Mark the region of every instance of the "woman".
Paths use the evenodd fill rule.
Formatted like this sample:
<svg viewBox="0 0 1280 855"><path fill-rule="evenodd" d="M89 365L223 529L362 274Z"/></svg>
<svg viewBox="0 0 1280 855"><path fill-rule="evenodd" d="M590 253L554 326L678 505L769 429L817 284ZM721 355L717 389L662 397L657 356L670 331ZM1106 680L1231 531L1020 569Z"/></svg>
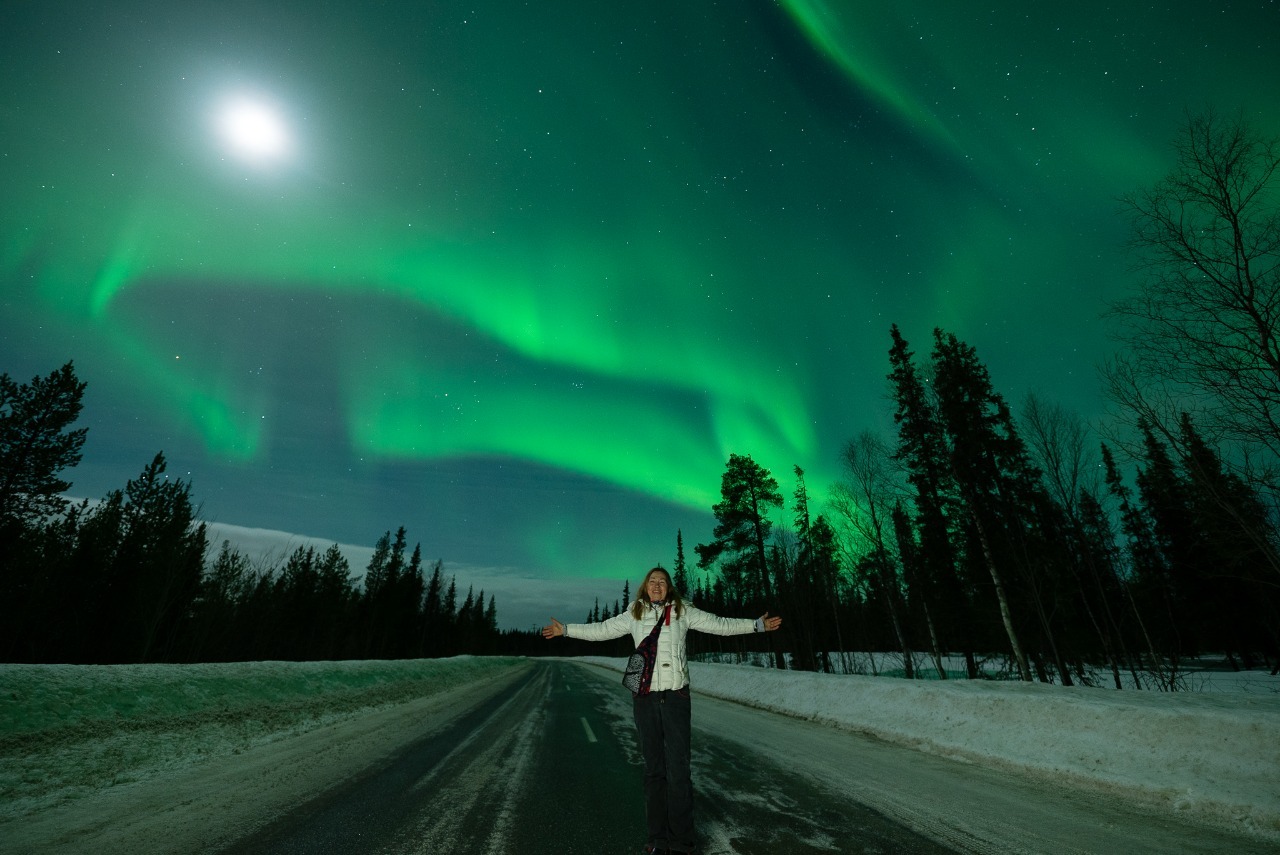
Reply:
<svg viewBox="0 0 1280 855"><path fill-rule="evenodd" d="M597 641L617 638L630 633L638 647L657 630L656 651L645 670L648 679L633 696L633 713L645 764L644 789L648 834L645 852L692 852L694 843L693 798L690 770L690 698L685 639L689 629L720 635L732 635L777 630L782 618L765 615L756 620L722 618L684 603L665 569L656 566L648 572L629 610L601 623L567 625L555 619L541 631L546 639L561 636Z"/></svg>

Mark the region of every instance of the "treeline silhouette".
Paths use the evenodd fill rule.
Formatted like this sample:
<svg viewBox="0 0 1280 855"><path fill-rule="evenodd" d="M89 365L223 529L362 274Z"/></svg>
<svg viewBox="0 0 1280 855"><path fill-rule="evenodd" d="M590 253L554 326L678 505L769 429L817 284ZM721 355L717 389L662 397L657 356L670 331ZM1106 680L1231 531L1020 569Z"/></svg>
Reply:
<svg viewBox="0 0 1280 855"><path fill-rule="evenodd" d="M911 651L926 651L932 672L947 677L946 653L960 654L964 676L980 676L980 659L998 653L1013 677L1071 684L1097 682L1099 670L1110 685L1175 689L1183 685L1189 658L1217 653L1237 667L1280 666L1280 598L1275 576L1280 565L1275 524L1257 490L1231 471L1183 413L1175 447L1140 419L1141 448L1130 487L1109 443L1098 443L1096 459L1088 452L1087 433L1067 416L1030 399L1021 420L1016 419L971 346L937 329L928 365L919 365L897 327L891 329L890 378L898 434L896 444L880 446L867 437L847 449L843 515L857 548L850 553L857 594L838 598L838 613L847 615L857 643L902 651L910 674Z"/></svg>
<svg viewBox="0 0 1280 855"><path fill-rule="evenodd" d="M440 560L425 568L418 544L407 557L406 529L383 533L362 578L357 578L336 544L321 552L301 546L277 565L253 561L224 542L210 561L206 526L197 520L190 482L167 477L164 455L158 453L138 476L97 503L70 504L60 496L69 486L60 474L78 462L87 429L74 428L85 387L70 364L24 385L0 374L0 645L0 654L9 662L109 663L406 658L495 653L500 642L494 597L470 589L459 604L456 577L445 578Z"/></svg>
<svg viewBox="0 0 1280 855"><path fill-rule="evenodd" d="M319 553L312 547L299 547L277 568L263 572L255 568L225 541L202 580L200 599L190 624L200 658L207 661L272 659L305 660L428 658L468 654L484 655L498 652L496 597L470 588L460 604L456 577L445 578L440 559L425 569L418 544L406 560L406 530L401 526L393 538L389 530L379 538L361 585L352 580L349 566L336 544Z"/></svg>
<svg viewBox="0 0 1280 855"><path fill-rule="evenodd" d="M894 652L905 677L1022 679L1047 682L1172 690L1185 688L1190 658L1218 654L1234 667L1280 669L1280 557L1275 520L1256 490L1228 468L1184 414L1176 449L1145 425L1130 487L1109 445L1099 444L1099 464L1087 467L1079 433L1066 432L1032 399L1028 418L1040 453L1036 454L972 347L937 329L929 366L921 367L894 326L890 378L899 434L895 445L865 434L845 449L845 478L836 488L831 517L810 517L808 491L800 467L789 507L775 478L748 455L731 455L724 474L713 540L697 546L698 569L686 565L682 533L677 532L672 574L676 587L700 607L718 614L755 617L768 611L786 616L782 631L764 636L690 636L693 652L729 654L801 670L853 671L847 651ZM629 653L630 637L617 644L529 642L529 653L620 656ZM582 622L609 620L631 600L629 579L618 598L588 607ZM1037 462L1074 460L1075 471L1037 466ZM778 525L773 517L790 511L790 525ZM1089 479L1084 468L1101 469L1101 478Z"/></svg>
<svg viewBox="0 0 1280 855"><path fill-rule="evenodd" d="M718 614L754 617L769 610L787 617L782 633L731 638L697 637L694 651L764 655L780 667L847 671L844 651L898 651L907 677L922 652L932 675L980 677L1005 670L1013 677L1063 683L1095 683L1102 672L1112 685L1177 689L1185 678L1187 660L1212 651L1240 667L1280 667L1280 558L1275 518L1255 488L1230 470L1184 413L1175 446L1141 421L1142 452L1129 479L1106 443L1090 468L1074 434L1036 405L1025 417L1032 443L970 346L938 329L928 364L921 366L894 326L889 376L898 432L896 444L864 435L848 445L830 516L810 516L808 491L799 466L789 507L775 478L748 455L731 455L723 475L712 540L696 546L697 568L687 565L682 532L676 532L672 579L699 606ZM301 546L275 567L254 562L224 542L213 558L187 482L167 477L161 453L135 478L97 503L66 506L60 473L78 460L85 429L73 429L84 388L70 364L21 386L0 375L3 463L0 473L0 637L6 661L97 663L426 657L491 653L624 655L631 643L549 645L534 632L498 632L495 598L470 589L460 604L456 578L446 579L439 559L425 568L419 544L409 551L405 528L382 534L359 581L336 544L323 552ZM628 607L631 581L617 595L584 610L583 622L606 620ZM774 522L786 508L790 524Z"/></svg>
<svg viewBox="0 0 1280 855"><path fill-rule="evenodd" d="M1128 479L1109 444L1100 444L1097 465L1081 451L1082 434L1032 399L1023 420L1016 419L971 346L938 329L928 364L922 366L894 326L889 375L897 433L895 444L865 435L848 444L830 515L810 516L808 488L799 466L789 506L772 474L747 455L729 455L712 540L696 546L697 567L687 565L682 533L677 531L672 578L694 603L717 614L754 617L769 611L786 615L783 632L732 638L696 637L695 653L762 654L780 668L848 670L846 651L895 651L910 678L922 653L932 677L1007 675L1068 685L1098 683L1174 690L1183 686L1189 658L1216 652L1238 667L1280 669L1280 556L1275 518L1256 488L1233 472L1183 413L1175 445L1140 420L1141 452ZM631 644L547 643L534 632L498 632L495 598L470 589L462 600L439 560L425 568L419 544L409 551L405 528L383 533L359 581L336 544L322 552L301 546L275 567L254 562L225 542L210 560L206 528L198 521L190 483L167 477L161 453L139 475L95 504L66 505L61 472L77 462L86 431L73 428L84 389L70 363L22 386L0 375L0 539L0 641L6 661L89 663L168 662L279 659L408 658L490 653L624 655ZM608 620L631 602L630 579L617 596L584 609L583 622Z"/></svg>
<svg viewBox="0 0 1280 855"><path fill-rule="evenodd" d="M776 478L748 455L731 455L722 479L713 540L696 546L701 574L690 575L678 531L672 581L703 608L724 615L758 615L770 610L787 615L782 632L763 637L697 637L700 652L767 653L777 666L808 670L848 670L843 651L895 651L910 678L922 652L934 678L1001 676L1071 685L1099 683L1173 690L1184 686L1189 658L1220 653L1234 666L1280 668L1280 557L1275 519L1256 490L1228 468L1184 413L1176 449L1141 421L1142 452L1130 487L1107 443L1099 446L1101 478L1088 478L1082 432L1066 431L1063 413L1050 414L1033 400L1027 420L1038 441L1031 444L972 347L938 329L928 366L920 366L896 326L891 329L890 380L898 436L893 445L866 434L845 448L845 476L832 503L835 521L811 515L803 471L796 466L790 526L775 523L786 504ZM607 620L627 607L629 584L620 598L588 609L585 621ZM561 646L565 654L604 653L601 648L580 643Z"/></svg>

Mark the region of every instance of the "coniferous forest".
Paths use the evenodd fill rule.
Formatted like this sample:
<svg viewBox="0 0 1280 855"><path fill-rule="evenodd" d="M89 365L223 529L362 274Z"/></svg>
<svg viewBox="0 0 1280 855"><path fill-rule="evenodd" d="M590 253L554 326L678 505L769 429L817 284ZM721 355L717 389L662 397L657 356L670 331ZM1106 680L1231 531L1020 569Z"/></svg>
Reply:
<svg viewBox="0 0 1280 855"><path fill-rule="evenodd" d="M1135 293L1110 307L1119 347L1099 373L1113 412L1095 425L1034 393L1014 407L1001 394L974 346L941 328L924 344L909 342L895 325L888 330L885 399L895 430L852 437L841 451L842 479L815 498L797 465L784 486L744 450L726 461L711 539L686 553L682 532L676 532L671 572L677 588L703 608L724 615L784 614L784 631L758 637L696 638L700 652L753 653L781 668L848 671L848 651L895 652L907 677L976 678L997 673L1013 679L1173 690L1184 687L1189 661L1211 653L1240 668L1280 668L1280 216L1276 189L1280 144L1213 113L1190 117L1169 177L1123 200L1145 278ZM300 548L276 566L260 566L227 545L211 549L189 482L167 477L160 453L132 480L97 503L68 504L66 475L79 461L87 429L76 425L86 388L70 364L26 384L0 374L0 652L6 661L94 663L424 657L474 653L619 654L627 645L548 644L534 632L498 632L495 596L469 590L463 599L438 560L427 566L403 527L383 533L359 583L336 545L324 552ZM605 620L628 606L633 579L582 604L584 621Z"/></svg>
<svg viewBox="0 0 1280 855"><path fill-rule="evenodd" d="M9 662L107 663L408 658L497 652L496 598L469 589L460 603L456 578L445 578L439 559L425 567L418 544L408 553L405 528L381 535L360 583L336 544L323 552L300 546L279 565L256 563L226 543L212 551L188 482L167 477L164 455L158 453L136 478L96 503L69 504L60 494L70 486L61 476L79 461L87 429L72 427L80 413L85 387L70 364L24 385L0 374L0 612L0 657Z"/></svg>

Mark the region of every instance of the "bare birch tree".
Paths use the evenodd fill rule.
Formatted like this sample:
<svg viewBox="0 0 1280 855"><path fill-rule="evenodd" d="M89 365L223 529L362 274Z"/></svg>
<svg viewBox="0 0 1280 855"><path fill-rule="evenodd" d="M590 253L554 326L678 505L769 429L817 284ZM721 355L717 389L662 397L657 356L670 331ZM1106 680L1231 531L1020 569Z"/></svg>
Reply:
<svg viewBox="0 0 1280 855"><path fill-rule="evenodd" d="M1126 349L1103 370L1109 394L1137 419L1142 417L1176 447L1181 413L1190 412L1212 443L1227 442L1239 448L1236 464L1247 464L1253 475L1265 479L1274 490L1280 483L1280 289L1280 139L1264 137L1242 117L1229 119L1210 111L1189 117L1175 148L1177 161L1169 174L1151 187L1123 197L1122 202L1132 221L1132 242L1143 277L1131 294L1113 304L1108 315L1118 322L1116 336Z"/></svg>

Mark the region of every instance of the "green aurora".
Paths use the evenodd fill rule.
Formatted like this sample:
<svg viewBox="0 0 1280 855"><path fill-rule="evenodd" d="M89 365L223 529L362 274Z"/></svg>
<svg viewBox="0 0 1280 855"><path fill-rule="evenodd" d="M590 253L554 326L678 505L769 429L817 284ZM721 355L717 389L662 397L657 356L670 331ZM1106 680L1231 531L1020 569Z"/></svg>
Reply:
<svg viewBox="0 0 1280 855"><path fill-rule="evenodd" d="M0 16L0 64L6 84L0 114L0 354L10 375L24 379L73 359L89 386L87 460L73 477L82 496L120 486L161 448L215 519L363 543L401 522L443 558L537 573L626 577L657 560L670 563L676 527L690 544L705 539L728 453L751 453L790 491L795 464L819 493L837 477L841 446L861 430L889 428L884 380L891 322L923 351L936 324L974 344L1011 402L1034 389L1091 417L1102 412L1093 366L1109 347L1099 313L1132 278L1114 198L1163 174L1183 112L1212 105L1277 130L1276 3L1166 4L1156 11L1104 4L752 2L402 4L125 2L8 3ZM276 106L294 145L272 163L244 161L228 149L212 124L218 102L243 92Z"/></svg>

